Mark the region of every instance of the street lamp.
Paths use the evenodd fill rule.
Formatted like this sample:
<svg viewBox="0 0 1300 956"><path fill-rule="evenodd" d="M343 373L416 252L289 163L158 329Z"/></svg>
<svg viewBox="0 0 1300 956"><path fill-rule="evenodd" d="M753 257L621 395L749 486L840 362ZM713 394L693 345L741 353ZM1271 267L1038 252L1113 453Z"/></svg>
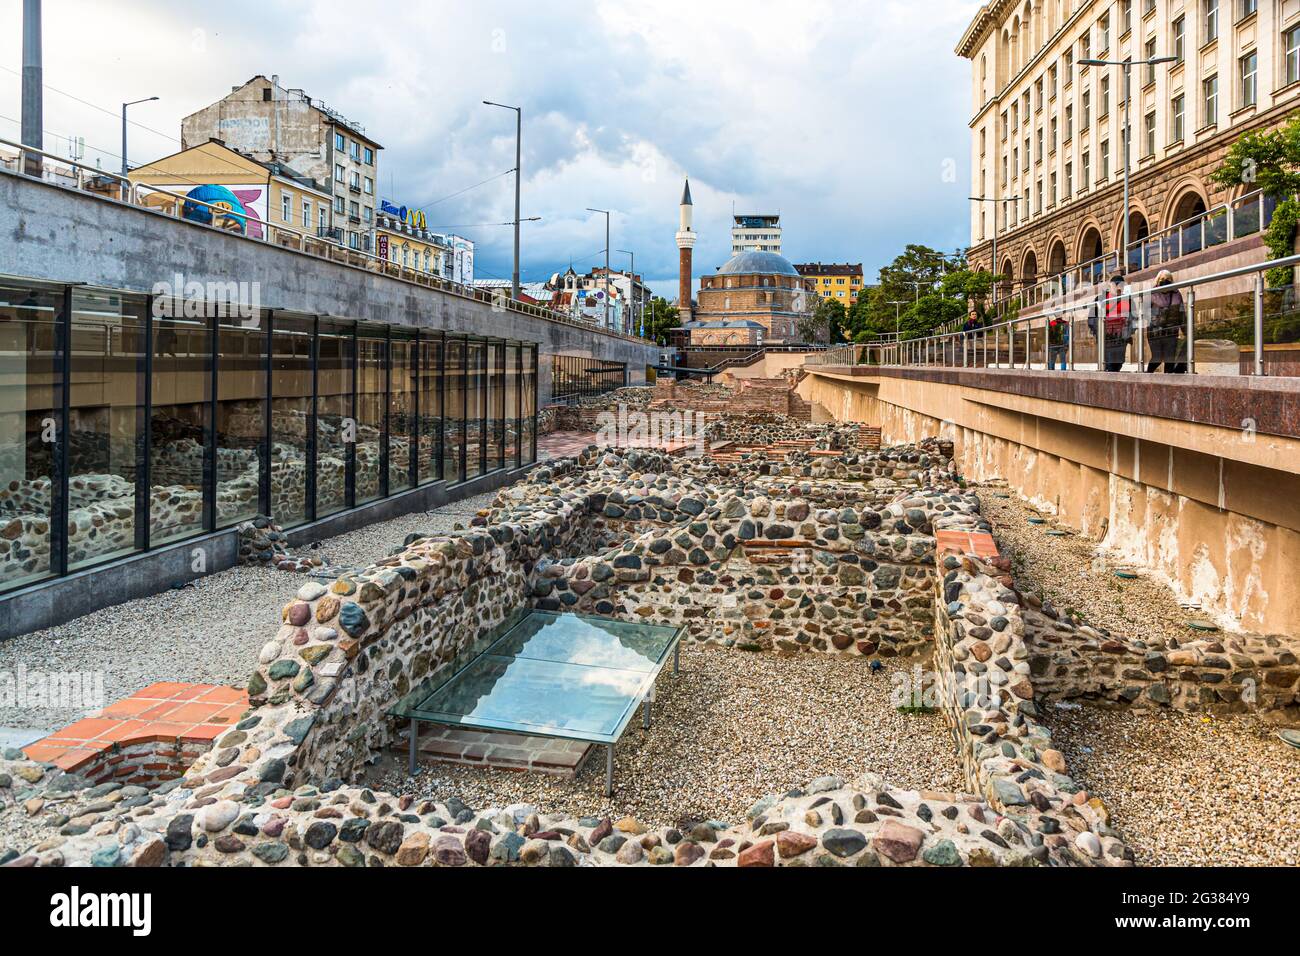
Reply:
<svg viewBox="0 0 1300 956"><path fill-rule="evenodd" d="M637 284L635 266L635 255L633 251L625 250L617 250L622 254L627 254L630 258L630 268L631 272L630 279L631 298L633 311L632 318L632 329L637 330L639 327L641 337L644 338L644 328L643 323L638 324L637 318L639 303L639 298L636 288Z"/></svg>
<svg viewBox="0 0 1300 956"><path fill-rule="evenodd" d="M520 230L521 216L520 212L521 192L521 145L522 123L522 108L483 100L484 105L515 111L517 115L516 142L516 166L514 170L516 181L515 188L514 243L514 261L512 279L512 293L515 300L520 298L521 285L520 278Z"/></svg>
<svg viewBox="0 0 1300 956"><path fill-rule="evenodd" d="M1123 249L1121 255L1122 269L1127 275L1128 269L1129 246L1131 241L1130 174L1131 132L1130 126L1131 102L1131 71L1135 63L1153 67L1159 64L1180 62L1177 56L1165 56L1135 61L1131 60L1084 59L1078 61L1078 66L1119 66L1124 68L1124 98L1125 108L1123 138L1124 151L1123 168Z"/></svg>
<svg viewBox="0 0 1300 956"><path fill-rule="evenodd" d="M605 271L604 326L607 330L610 326L609 315L610 293L610 247L609 243L610 229L610 211L588 207L586 211L602 214L606 217L606 235L605 254L606 258Z"/></svg>
<svg viewBox="0 0 1300 956"><path fill-rule="evenodd" d="M1001 275L998 271L1000 267L997 260L997 249L998 219L997 210L995 204L992 241L992 257L993 263L992 273L995 277L993 292L993 299L995 303L998 296L998 285L997 278ZM1018 203L1021 197L1010 197L999 199L995 197L972 197L968 197L972 202L1013 203Z"/></svg>
<svg viewBox="0 0 1300 956"><path fill-rule="evenodd" d="M121 175L125 181L129 174L128 153L128 135L127 110L129 106L159 100L158 95L134 101L123 103L121 111ZM122 190L128 189L125 182ZM123 196L124 202L127 196Z"/></svg>
<svg viewBox="0 0 1300 956"><path fill-rule="evenodd" d="M896 308L896 341L901 338L901 306L908 303L903 300L891 300L886 304L893 304Z"/></svg>

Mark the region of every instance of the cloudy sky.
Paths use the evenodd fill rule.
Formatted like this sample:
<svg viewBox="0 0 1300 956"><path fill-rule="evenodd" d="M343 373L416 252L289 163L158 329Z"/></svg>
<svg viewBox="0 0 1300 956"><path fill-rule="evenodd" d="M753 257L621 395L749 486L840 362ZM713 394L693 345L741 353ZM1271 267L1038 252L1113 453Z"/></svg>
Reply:
<svg viewBox="0 0 1300 956"><path fill-rule="evenodd" d="M658 291L675 296L677 205L684 175L691 177L699 239L696 275L710 272L728 258L731 211L781 213L786 256L796 261L863 261L870 276L910 241L952 250L968 243L969 64L951 51L979 4L957 0L564 0L414 0L402 4L323 0L45 0L46 149L67 150L66 136L84 137L89 161L119 166L120 102L158 94L160 101L131 108L130 160L145 162L179 149L180 120L256 74L277 75L361 124L383 145L378 184L383 197L426 210L430 224L475 239L479 277L510 276L511 232L494 224L513 218L510 176L460 192L513 167L513 114L480 105L485 98L525 107L523 215L543 218L524 225L524 280L540 280L572 263L583 272L604 259L604 218L584 212L590 206L614 210L612 248L635 250L638 268ZM19 138L22 0L0 0L0 137Z"/></svg>

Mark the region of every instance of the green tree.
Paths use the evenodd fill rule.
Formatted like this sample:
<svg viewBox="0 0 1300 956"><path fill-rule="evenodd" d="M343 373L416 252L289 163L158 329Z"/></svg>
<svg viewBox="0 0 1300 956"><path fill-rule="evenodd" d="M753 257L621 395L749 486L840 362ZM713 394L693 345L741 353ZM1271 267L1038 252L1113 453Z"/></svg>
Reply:
<svg viewBox="0 0 1300 956"><path fill-rule="evenodd" d="M1284 126L1265 132L1253 131L1243 134L1228 148L1221 166L1210 175L1211 182L1226 188L1242 185L1257 187L1278 203L1271 223L1263 238L1272 258L1280 258L1294 254L1297 229L1300 225L1300 202L1295 198L1300 191L1300 112L1291 115ZM1293 282L1293 269L1275 269L1267 273L1268 284L1273 287L1289 285Z"/></svg>
<svg viewBox="0 0 1300 956"><path fill-rule="evenodd" d="M876 333L893 332L895 327L895 302L910 302L915 306L916 302L937 286L949 270L964 267L964 258L955 262L942 252L920 244L909 244L893 262L880 270L877 284L867 293L865 306L861 305L863 296L859 296L859 314L853 323L855 331L867 330Z"/></svg>
<svg viewBox="0 0 1300 956"><path fill-rule="evenodd" d="M649 310L646 317L646 330L649 337L661 345L668 345L667 337L669 330L680 327L680 309L670 304L664 297L654 296L651 301Z"/></svg>
<svg viewBox="0 0 1300 956"><path fill-rule="evenodd" d="M816 307L811 317L801 322L797 330L805 343L823 342L833 344L846 341L845 335L847 312L842 302L837 299L824 297L819 299Z"/></svg>

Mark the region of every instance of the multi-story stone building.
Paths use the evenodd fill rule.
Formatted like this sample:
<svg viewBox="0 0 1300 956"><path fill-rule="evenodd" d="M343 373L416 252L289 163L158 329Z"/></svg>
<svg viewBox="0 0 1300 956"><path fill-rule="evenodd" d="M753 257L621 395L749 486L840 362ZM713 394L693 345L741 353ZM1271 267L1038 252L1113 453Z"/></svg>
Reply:
<svg viewBox="0 0 1300 956"><path fill-rule="evenodd" d="M972 196L996 201L971 203L971 263L1009 276L1017 290L1036 288L1045 277L1090 278L1115 270L1133 273L1165 266L1179 271L1236 253L1262 258L1258 234L1272 207L1248 187L1221 189L1209 179L1230 144L1247 131L1277 127L1300 102L1300 0L994 0L982 6L956 48L972 65ZM1119 256L1124 240L1123 203L1125 68L1082 64L1087 59L1131 61L1131 249ZM1171 56L1177 61L1151 66L1142 61ZM998 262L992 262L995 234Z"/></svg>
<svg viewBox="0 0 1300 956"><path fill-rule="evenodd" d="M701 334L727 323L752 322L762 327L762 342L774 344L799 342L798 321L813 311L815 300L810 281L802 277L791 263L778 254L767 252L746 252L734 256L713 275L703 277L698 295L698 307L694 315Z"/></svg>
<svg viewBox="0 0 1300 956"><path fill-rule="evenodd" d="M795 268L801 276L812 281L814 292L823 298L835 299L843 304L846 309L851 308L856 302L864 286L864 271L862 263L819 263L796 264Z"/></svg>
<svg viewBox="0 0 1300 956"><path fill-rule="evenodd" d="M746 252L764 252L782 255L782 229L779 215L738 214L733 216L732 239L732 254L736 255Z"/></svg>
<svg viewBox="0 0 1300 956"><path fill-rule="evenodd" d="M258 75L234 89L226 97L182 119L182 148L187 148L215 139L261 162L277 162L314 181L328 185L332 199L332 220L325 234L353 249L374 251L375 243L379 144L366 135L364 128L297 89L286 89L274 78Z"/></svg>

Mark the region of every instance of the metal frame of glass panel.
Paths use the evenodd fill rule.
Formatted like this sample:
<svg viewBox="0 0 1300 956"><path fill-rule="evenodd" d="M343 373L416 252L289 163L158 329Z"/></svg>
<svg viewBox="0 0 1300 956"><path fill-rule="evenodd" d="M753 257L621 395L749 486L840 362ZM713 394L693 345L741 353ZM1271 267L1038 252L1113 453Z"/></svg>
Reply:
<svg viewBox="0 0 1300 956"><path fill-rule="evenodd" d="M51 420L55 436L49 455L40 461L23 460L18 480L48 479L53 492L39 518L48 524L48 562L8 580L0 576L0 595L77 572L217 532L238 522L255 501L256 515L273 513L276 400L297 399L303 410L304 506L292 523L303 526L320 520L317 498L320 449L322 316L266 308L247 318L211 303L0 274L0 285L13 300L5 308L22 310L24 300L40 295L42 316L9 345L15 362L22 351L24 388L42 393L39 421ZM481 474L535 461L535 439L536 389L536 343L385 325L382 329L382 406L379 410L380 499L446 480L443 468L447 430L446 343L452 339L476 343ZM96 477L125 478L134 490L133 525L110 553L73 556L68 548L72 468L88 454L102 455L105 447L112 460L90 462ZM487 422L504 434L503 398L488 380L488 349L503 363L509 345L518 349L519 367L499 370L497 385L512 376L520 416L531 406L534 418L529 448L521 441L512 461L501 455L488 462ZM395 428L393 409L393 340L411 342L410 401L411 483L402 487L390 486L387 469ZM84 406L98 422L90 432L98 450L71 455L75 377L97 369L114 379L115 396ZM276 387L277 321L298 323L298 334L308 337L309 382L293 396ZM358 341L363 322L324 316L335 335L352 346L342 365L350 370L351 419L358 421ZM427 476L421 474L422 389L426 383L437 388L439 424ZM193 496L187 519L161 524L155 493L174 487ZM100 332L82 330L74 343L74 307L91 301L113 304ZM178 432L192 437L191 477L179 485L177 466L160 461ZM355 443L347 443L344 502L330 516L356 507ZM465 482L467 388L471 368L461 375L460 472L455 483ZM436 343L437 383L421 380L422 343ZM219 478L230 483L242 474L237 507L228 500L218 509ZM241 448L233 473L222 440ZM15 412L30 418L26 392ZM104 492L89 488L85 502Z"/></svg>
<svg viewBox="0 0 1300 956"><path fill-rule="evenodd" d="M640 708L644 730L649 730L653 688L671 653L674 676L680 672L680 642L686 629L599 617L522 609L482 636L443 669L403 697L386 712L391 717L408 720L408 765L411 776L416 774L420 722L501 731L541 738L570 740L603 745L606 751L606 796L613 796L613 749Z"/></svg>

